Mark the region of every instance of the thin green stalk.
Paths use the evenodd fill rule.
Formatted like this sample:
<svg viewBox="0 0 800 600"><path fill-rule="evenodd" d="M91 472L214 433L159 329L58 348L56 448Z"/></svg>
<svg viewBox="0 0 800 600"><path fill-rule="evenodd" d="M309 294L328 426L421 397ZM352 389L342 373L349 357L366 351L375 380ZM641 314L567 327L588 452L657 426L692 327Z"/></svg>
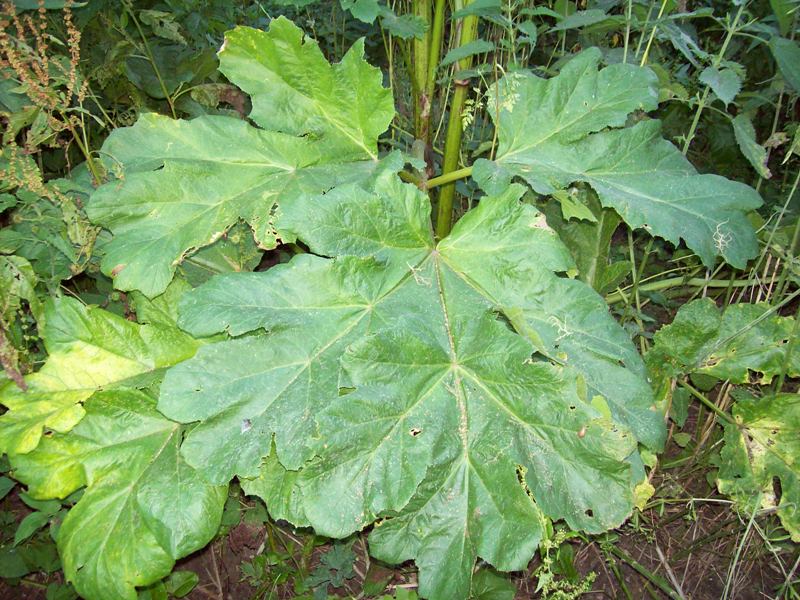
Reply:
<svg viewBox="0 0 800 600"><path fill-rule="evenodd" d="M609 552L625 562L632 568L658 588L672 600L683 600L679 594L672 588L666 580L648 569L625 552L612 544L608 544L604 546Z"/></svg>
<svg viewBox="0 0 800 600"><path fill-rule="evenodd" d="M800 597L793 590L792 582L794 575L798 570L798 567L800 567L800 552L798 555L791 569L786 576L784 582L777 591L777 597L782 597L786 592L791 591L794 595L795 598Z"/></svg>
<svg viewBox="0 0 800 600"><path fill-rule="evenodd" d="M177 119L177 114L174 105L153 55L148 41L134 12L129 6L126 6L126 10L134 23L143 43L144 48L163 93L170 108L173 119Z"/></svg>
<svg viewBox="0 0 800 600"><path fill-rule="evenodd" d="M686 137L682 153L686 156L691 143L695 136L699 120L709 96L710 86L707 85L704 90L699 102L689 131ZM728 46L736 31L738 24L747 2L742 2L731 25L727 29L726 36L721 47L719 52L712 62L713 67L718 67L724 58Z"/></svg>
<svg viewBox="0 0 800 600"><path fill-rule="evenodd" d="M786 249L787 257L784 262L784 266L775 289L778 298L784 292L794 255L800 235L800 217L796 221L791 241L789 247ZM789 194L787 200L782 209L780 217L782 217L786 208L793 198L798 188L800 181L800 169L799 169ZM772 236L777 228L777 223L770 236L769 240L771 243Z"/></svg>
<svg viewBox="0 0 800 600"><path fill-rule="evenodd" d="M677 381L678 385L689 391L691 395L697 399L710 410L727 423L735 425L737 423L726 412L720 409L717 405L696 389L685 381Z"/></svg>
<svg viewBox="0 0 800 600"><path fill-rule="evenodd" d="M662 17L667 4L667 0L662 0L662 3L654 25L651 31L644 53L640 62L640 66L645 66L648 60L650 49L654 40L655 34L658 26L658 22Z"/></svg>
<svg viewBox="0 0 800 600"><path fill-rule="evenodd" d="M62 114L62 119L66 124L72 135L74 140L85 159L88 167L96 184L99 185L102 183L102 178L101 173L96 164L87 146L85 145L83 140L75 129L68 117Z"/></svg>
<svg viewBox="0 0 800 600"><path fill-rule="evenodd" d="M760 496L759 501L754 503L754 507L749 520L745 531L740 543L738 544L734 558L730 566L723 593L722 600L728 600L731 588L731 584L735 576L736 571L742 552L751 530L755 521L755 517L758 511L760 504Z"/></svg>
<svg viewBox="0 0 800 600"><path fill-rule="evenodd" d="M462 135L462 121L461 116L463 108L469 89L468 82L456 82L450 109L442 168L442 175L450 174L457 169L459 161ZM453 204L455 193L455 183L448 183L442 187L439 196L439 202L436 226L436 233L438 238L444 238L450 231L453 214ZM463 46L473 41L477 35L478 17L470 14L462 19L459 40L459 46ZM463 70L470 68L472 64L472 57L470 56L459 61L457 68ZM464 2L465 7L471 2Z"/></svg>
<svg viewBox="0 0 800 600"><path fill-rule="evenodd" d="M714 344L708 351L712 353L737 337L745 333L780 310L784 306L788 304L800 295L800 288L787 296L777 304L772 306L758 317L732 334Z"/></svg>
<svg viewBox="0 0 800 600"><path fill-rule="evenodd" d="M647 24L649 24L650 20L655 4L655 0L652 0L648 9L648 11L642 31L642 33L639 37L635 54L635 57L638 57L641 51L641 48L645 38L644 33L646 30Z"/></svg>
<svg viewBox="0 0 800 600"><path fill-rule="evenodd" d="M676 277L648 283L640 284L637 289L641 292L647 292L660 291L677 287L684 287L701 288L705 286L715 288L726 288L732 283L727 279L718 280L714 279L709 280L702 278L692 278ZM606 303L612 304L624 301L625 296L621 289L606 296ZM758 284L760 280L754 279L735 281L732 287L747 287Z"/></svg>
<svg viewBox="0 0 800 600"><path fill-rule="evenodd" d="M630 37L631 27L632 0L627 0L626 11L626 27L624 40L623 63L627 63L627 58L628 54Z"/></svg>

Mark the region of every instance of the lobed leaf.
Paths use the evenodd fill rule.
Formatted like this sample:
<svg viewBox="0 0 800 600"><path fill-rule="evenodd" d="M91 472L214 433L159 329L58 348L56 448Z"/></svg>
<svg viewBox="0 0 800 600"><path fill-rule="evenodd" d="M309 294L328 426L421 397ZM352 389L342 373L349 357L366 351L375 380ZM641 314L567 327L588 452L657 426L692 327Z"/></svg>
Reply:
<svg viewBox="0 0 800 600"><path fill-rule="evenodd" d="M661 328L654 336L654 344L645 358L658 387L663 387L665 380L687 374L698 373L737 383L751 383L751 373L761 374L754 382L766 385L786 366L788 376L800 376L800 357L795 352L789 357L789 363L785 365L788 341L794 329L794 319L773 314L772 307L766 303L754 304L732 304L721 311L711 299L698 299L680 308L672 323Z"/></svg>
<svg viewBox="0 0 800 600"><path fill-rule="evenodd" d="M91 600L137 599L136 586L147 585L168 575L176 560L202 547L212 539L220 523L227 487L206 484L179 454L181 427L158 413L151 398L135 390L100 391L85 403L86 416L71 432L46 438L31 453L12 456L14 475L28 485L31 495L38 498L63 498L83 486L87 488L78 503L70 510L60 528L57 541L65 575L81 595Z"/></svg>
<svg viewBox="0 0 800 600"><path fill-rule="evenodd" d="M328 258L307 254L263 273L222 275L183 296L180 325L197 334L249 335L202 348L196 357L169 370L162 385L158 409L177 422L199 422L186 436L181 453L213 483L226 483L234 474L245 478L244 489L263 496L274 514L332 537L344 537L381 518L370 539L372 554L393 563L414 558L420 568L420 592L429 597L466 597L478 555L502 570L522 569L539 543L546 518L563 519L573 528L599 532L619 524L631 511L639 478L636 439L658 445L665 435L631 343L605 310L590 318L602 299L582 283L563 280L555 274L573 268L569 254L535 209L519 202L523 187L513 186L499 197L486 198L457 225L450 237L435 245L429 223L430 205L425 195L386 172L369 192L357 186L340 187L315 200L313 211L299 204L284 207L277 226ZM602 366L625 373L624 384L611 388L595 376ZM560 338L550 316L580 325ZM578 301L564 304L564 298L575 291ZM595 398L596 385L609 395Z"/></svg>
<svg viewBox="0 0 800 600"><path fill-rule="evenodd" d="M800 542L800 466L797 462L800 455L800 396L793 394L780 394L773 397L737 401L732 410L736 423L725 424L725 445L721 452L721 462L717 482L720 492L731 496L749 516L759 509L776 509L781 522L795 542ZM781 483L776 489L775 479Z"/></svg>
<svg viewBox="0 0 800 600"><path fill-rule="evenodd" d="M249 117L264 130L279 131L300 136L309 134L324 141L324 145L340 154L340 160L370 158L377 160L377 139L386 129L394 114L392 91L383 87L382 72L365 61L363 39L355 43L337 65L330 65L313 39L305 37L301 29L285 18L272 20L268 33L245 27L239 27L227 33L220 54L220 69L225 76L251 96L254 105Z"/></svg>
<svg viewBox="0 0 800 600"><path fill-rule="evenodd" d="M15 454L27 453L37 448L44 429L66 433L79 422L85 413L81 404L98 391L112 387L146 386L156 372L191 357L199 346L198 342L174 327L136 324L101 309L87 307L74 299L63 297L50 300L45 308L42 334L49 357L40 371L26 377L27 390L21 390L10 383L0 389L0 402L9 409L0 418L0 452Z"/></svg>
<svg viewBox="0 0 800 600"><path fill-rule="evenodd" d="M497 84L489 111L498 129L499 148L494 162L483 159L475 162L473 176L488 193L495 194L503 190L514 177L521 177L539 194L552 194L577 181L586 182L594 188L603 206L613 208L630 227L642 228L675 244L683 239L708 267L718 255L740 269L757 253L756 238L745 213L761 205L759 194L746 185L715 175L700 175L674 146L661 138L659 121L645 120L624 128L631 113L638 110L651 110L657 107L656 77L650 70L624 64L616 64L598 70L600 51L594 48L583 51L565 65L558 76L546 80L529 73L518 73L507 76Z"/></svg>
<svg viewBox="0 0 800 600"><path fill-rule="evenodd" d="M85 209L91 220L114 233L102 263L103 272L114 278L117 289L139 290L150 298L166 290L177 265L188 254L217 240L240 219L249 223L260 246L272 249L281 233L274 225L277 209L344 183L366 180L377 166L376 137L386 129L394 114L390 90L383 88L380 71L363 61L363 44L357 43L338 65L329 65L314 41L304 40L301 30L282 17L272 21L269 32L240 27L228 33L220 55L220 70L252 95L253 109L250 118L264 130L232 117L208 116L188 121L176 121L156 115L143 115L134 126L113 131L101 150L115 169L121 169L120 178L97 189Z"/></svg>

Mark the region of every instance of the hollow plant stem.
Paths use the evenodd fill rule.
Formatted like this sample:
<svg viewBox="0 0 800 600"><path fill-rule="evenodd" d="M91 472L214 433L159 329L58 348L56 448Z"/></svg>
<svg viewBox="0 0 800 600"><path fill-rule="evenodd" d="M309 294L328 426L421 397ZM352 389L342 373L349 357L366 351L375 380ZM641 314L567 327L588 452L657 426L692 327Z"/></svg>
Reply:
<svg viewBox="0 0 800 600"><path fill-rule="evenodd" d="M461 115L469 88L468 82L456 82L455 89L450 106L442 170L442 176L450 174L457 169L459 161L462 136L462 122ZM450 231L452 222L455 187L455 183L448 183L443 185L439 195L439 202L436 226L436 233L438 238L444 238ZM474 40L477 33L478 19L477 15L468 15L462 19L458 46L463 46ZM464 58L458 62L457 68L461 70L470 68L472 63L472 56ZM466 1L465 6L470 3Z"/></svg>

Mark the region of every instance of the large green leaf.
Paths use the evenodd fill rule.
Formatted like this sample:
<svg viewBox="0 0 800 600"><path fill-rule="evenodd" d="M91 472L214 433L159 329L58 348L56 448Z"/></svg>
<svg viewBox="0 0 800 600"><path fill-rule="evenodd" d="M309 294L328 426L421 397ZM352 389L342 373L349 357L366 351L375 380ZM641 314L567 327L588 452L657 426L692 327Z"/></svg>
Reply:
<svg viewBox="0 0 800 600"><path fill-rule="evenodd" d="M781 394L774 397L737 401L732 410L736 423L725 425L725 445L721 453L722 461L717 482L720 491L734 498L748 517L757 509L776 509L783 525L789 532L793 541L800 542L800 428L800 396L793 394ZM774 479L780 480L780 486L776 489Z"/></svg>
<svg viewBox="0 0 800 600"><path fill-rule="evenodd" d="M769 304L734 304L721 311L711 299L698 299L684 306L679 310L672 323L661 328L654 336L654 345L646 356L646 361L658 387L663 387L668 379L687 374L699 373L734 382L768 384L786 366L788 376L800 376L800 355L793 353L785 366L788 343L794 328L794 319L773 314ZM761 374L752 380L751 373Z"/></svg>
<svg viewBox="0 0 800 600"><path fill-rule="evenodd" d="M98 189L87 206L87 213L94 222L111 230L115 237L107 247L102 268L121 290L139 289L149 297L165 291L177 264L196 249L213 243L241 218L250 224L261 247L273 248L280 233L273 224L278 207L294 203L311 194L318 194L344 182L360 181L369 176L377 165L377 136L385 130L394 115L391 92L383 87L381 72L363 61L363 42L354 45L339 64L330 66L314 41L304 40L301 30L283 17L272 21L269 32L240 27L228 33L220 55L220 70L251 95L254 107L250 117L262 130L233 117L208 116L189 121L175 121L156 115L144 115L133 127L114 130L102 148L120 178Z"/></svg>
<svg viewBox="0 0 800 600"><path fill-rule="evenodd" d="M793 88L796 93L800 93L800 51L800 46L793 40L777 36L773 36L769 42L769 46L781 74L787 82Z"/></svg>
<svg viewBox="0 0 800 600"><path fill-rule="evenodd" d="M46 438L33 452L11 458L15 476L28 485L30 494L37 498L63 498L83 486L87 487L80 500L70 511L59 529L58 546L66 577L82 596L90 600L136 600L135 587L149 584L169 574L176 560L204 546L217 531L227 493L225 487L206 484L179 454L182 428L156 411L154 401L143 393L132 390L99 392L85 403L86 416L71 432Z"/></svg>
<svg viewBox="0 0 800 600"><path fill-rule="evenodd" d="M199 343L176 328L159 325L138 325L99 308L86 307L77 300L64 297L49 301L45 309L42 334L49 356L47 362L38 372L26 377L27 391L10 384L0 389L0 402L9 409L0 419L0 451L12 454L31 452L38 444L44 429L62 432L70 430L84 415L82 403L98 391L111 387L147 385L155 372L193 356Z"/></svg>
<svg viewBox="0 0 800 600"><path fill-rule="evenodd" d="M625 126L634 110L653 110L657 105L656 78L650 70L619 63L598 70L601 53L595 48L579 54L566 64L558 76L546 80L528 73L514 73L497 83L488 112L497 123L499 143L496 161L478 160L474 166L473 175L488 193L498 193L515 177L521 177L538 193L551 194L577 181L586 182L595 189L603 206L613 208L630 227L642 228L675 244L682 240L709 266L718 254L734 266L743 267L757 252L756 238L745 213L761 204L760 196L751 187L714 175L700 175L674 146L660 137L659 121L642 120L631 126Z"/></svg>
<svg viewBox="0 0 800 600"><path fill-rule="evenodd" d="M503 570L523 569L539 542L545 517L566 520L570 527L597 532L618 525L631 511L639 472L635 470L637 438L657 445L663 437L663 423L653 409L642 366L629 340L602 307L602 299L584 284L555 275L573 268L569 253L533 207L519 203L524 188L514 185L500 196L485 199L457 225L450 237L435 245L430 227L427 196L385 173L370 192L355 186L338 188L315 200L312 211L297 204L284 208L277 227L304 241L319 256L303 255L264 273L221 275L183 297L180 324L192 333L250 335L202 348L196 357L170 370L162 384L159 409L173 420L200 423L187 434L181 451L212 483L225 483L234 475L251 479L244 489L264 496L274 514L333 537L343 537L385 516L371 536L371 552L389 562L415 559L420 568L420 592L429 597L467 597L476 556ZM613 389L595 376L601 364L626 375Z"/></svg>

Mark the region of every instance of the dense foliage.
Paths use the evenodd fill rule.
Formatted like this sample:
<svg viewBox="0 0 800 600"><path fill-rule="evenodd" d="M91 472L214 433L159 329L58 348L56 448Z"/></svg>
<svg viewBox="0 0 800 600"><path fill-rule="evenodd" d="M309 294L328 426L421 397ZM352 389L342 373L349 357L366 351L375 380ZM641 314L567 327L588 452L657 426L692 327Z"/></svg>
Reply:
<svg viewBox="0 0 800 600"><path fill-rule="evenodd" d="M199 580L174 564L230 532L241 493L266 509L267 541L240 571L264 597L324 597L354 577L353 535L385 566L414 562L416 593L426 598L514 597L501 572L524 571L538 554L537 589L546 597L575 597L592 585L572 567L570 538L599 539L663 500L653 483L672 449L695 461L702 449L714 488L751 525L760 519L785 532L777 559L786 578L777 594L796 598L800 517L800 408L796 310L800 131L793 119L800 86L797 6L793 1L692 7L670 2L443 2L278 2L265 6L185 1L79 4L6 1L0 43L0 109L5 130L0 166L0 404L0 449L5 455L0 492L33 508L0 549L0 575L14 583L32 573L63 571L63 580L46 576L47 597L106 599L187 595ZM279 551L270 528L284 525L336 542L313 573ZM668 597L684 597L677 580L648 576ZM693 410L697 435L681 432ZM52 538L59 556L35 549Z"/></svg>

